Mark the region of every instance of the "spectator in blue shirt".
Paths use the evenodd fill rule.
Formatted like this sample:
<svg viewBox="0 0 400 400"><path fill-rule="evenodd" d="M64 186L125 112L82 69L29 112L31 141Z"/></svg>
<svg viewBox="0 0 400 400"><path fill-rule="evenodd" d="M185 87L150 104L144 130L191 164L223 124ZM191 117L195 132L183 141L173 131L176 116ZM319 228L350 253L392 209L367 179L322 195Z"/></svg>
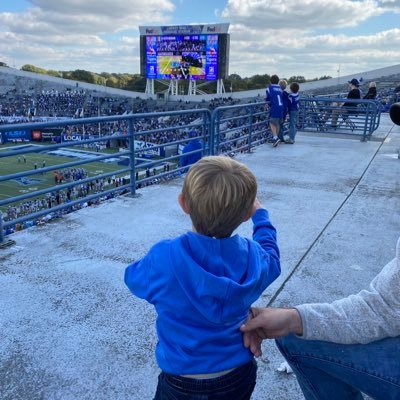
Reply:
<svg viewBox="0 0 400 400"><path fill-rule="evenodd" d="M200 160L202 156L202 145L201 141L197 137L197 133L194 129L189 133L189 137L192 138L188 144L184 146L179 162L180 167L190 166ZM192 152L196 151L197 152L190 154L186 154Z"/></svg>
<svg viewBox="0 0 400 400"><path fill-rule="evenodd" d="M297 118L299 110L299 93L300 85L296 82L291 82L290 89L291 93L289 93L288 98L289 125L289 136L285 142L289 144L294 144L297 131L297 127L296 126L297 122Z"/></svg>
<svg viewBox="0 0 400 400"><path fill-rule="evenodd" d="M287 86L287 81L285 80L280 80L279 83L280 88L281 86L282 92L283 112L283 116L279 131L278 137L280 140L280 142L285 142L285 122L288 114L289 106L289 94L286 90Z"/></svg>
<svg viewBox="0 0 400 400"><path fill-rule="evenodd" d="M273 147L275 147L279 144L280 140L279 138L280 128L283 118L284 111L283 98L283 92L279 84L279 77L276 75L272 75L270 79L270 84L266 90L266 102L269 109L269 123L270 127L273 137Z"/></svg>

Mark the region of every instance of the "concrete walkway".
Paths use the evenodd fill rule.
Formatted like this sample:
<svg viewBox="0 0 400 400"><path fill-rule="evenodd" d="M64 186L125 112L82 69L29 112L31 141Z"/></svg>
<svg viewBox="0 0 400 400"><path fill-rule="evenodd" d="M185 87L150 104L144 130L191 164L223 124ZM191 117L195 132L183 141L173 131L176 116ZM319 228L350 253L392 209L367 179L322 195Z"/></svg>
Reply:
<svg viewBox="0 0 400 400"><path fill-rule="evenodd" d="M122 197L101 205L80 210L56 222L12 234L16 244L0 251L0 399L5 400L78 400L151 400L155 390L158 371L154 356L156 341L153 308L130 294L122 282L126 264L144 255L152 244L163 238L172 238L190 229L190 220L181 212L176 200L182 184L182 178L165 184L142 189L138 198ZM263 295L257 304L283 306L316 301L330 301L357 291L364 287L394 255L396 240L400 233L400 162L396 153L400 147L400 127L395 127L384 114L377 136L380 140L363 143L358 140L299 134L295 145L281 145L275 149L268 145L260 147L253 153L236 157L254 171L259 183L259 197L269 212L278 232L282 258L282 275ZM253 396L254 400L303 399L294 376L275 371L282 360L272 341L264 343L264 354L259 360L258 382ZM237 230L244 235L251 235L252 224L248 222Z"/></svg>

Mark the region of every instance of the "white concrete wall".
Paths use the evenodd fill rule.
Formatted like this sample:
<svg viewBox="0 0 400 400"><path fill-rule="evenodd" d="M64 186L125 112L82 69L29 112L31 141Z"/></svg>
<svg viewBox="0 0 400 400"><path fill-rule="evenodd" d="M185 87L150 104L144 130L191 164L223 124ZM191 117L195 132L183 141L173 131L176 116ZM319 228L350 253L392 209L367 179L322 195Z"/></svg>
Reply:
<svg viewBox="0 0 400 400"><path fill-rule="evenodd" d="M101 85L93 84L55 77L42 74L32 73L34 72L23 71L16 69L4 67L0 67L0 74L3 73L26 78L44 81L51 83L64 85L72 88L76 88L76 83L78 83L80 89L86 89L92 91L96 90L105 94L121 96L134 98L138 97L143 99L154 98L156 96L150 96L144 93L140 92L135 92L113 88Z"/></svg>
<svg viewBox="0 0 400 400"><path fill-rule="evenodd" d="M362 77L365 81L379 78L383 76L388 76L396 74L400 74L400 64L392 66L378 69L370 71L360 72L345 76L330 79L304 83L300 86L302 91L334 86L346 83L354 77L358 79ZM265 88L256 90L218 94L211 94L190 96L186 95L168 96L168 99L172 101L186 101L201 102L202 100L209 101L218 97L230 97L240 99L253 98L258 96L265 97ZM0 73L12 74L12 75L61 84L72 87L76 87L76 81L23 71L11 68L0 67ZM92 91L95 90L102 93L112 95L116 95L134 98L138 97L143 99L156 98L156 95L152 96L141 92L134 92L112 88L105 86L79 82L79 87Z"/></svg>

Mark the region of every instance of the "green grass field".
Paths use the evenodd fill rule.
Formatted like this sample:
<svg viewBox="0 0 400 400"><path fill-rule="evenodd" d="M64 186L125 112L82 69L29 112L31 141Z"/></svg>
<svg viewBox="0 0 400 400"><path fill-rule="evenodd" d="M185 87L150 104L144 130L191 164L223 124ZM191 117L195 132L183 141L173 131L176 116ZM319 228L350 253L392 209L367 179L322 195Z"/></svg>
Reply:
<svg viewBox="0 0 400 400"><path fill-rule="evenodd" d="M51 155L46 153L30 153L25 155L26 159L25 164L21 154L19 163L18 156L13 156L0 158L0 176L26 171L33 170L36 162L38 169L42 167L43 161L45 161L47 167L59 165L80 160L79 158L72 157ZM23 194L47 188L55 185L54 175L53 170L45 173L40 173L29 176L29 184L23 184L15 180L4 181L0 183L0 200L2 200ZM109 172L116 171L126 167L121 166L116 163L92 162L79 166L87 171L89 177ZM18 146L1 146L2 150L18 149ZM50 150L48 146L43 146L45 150ZM7 207L0 207L3 211Z"/></svg>

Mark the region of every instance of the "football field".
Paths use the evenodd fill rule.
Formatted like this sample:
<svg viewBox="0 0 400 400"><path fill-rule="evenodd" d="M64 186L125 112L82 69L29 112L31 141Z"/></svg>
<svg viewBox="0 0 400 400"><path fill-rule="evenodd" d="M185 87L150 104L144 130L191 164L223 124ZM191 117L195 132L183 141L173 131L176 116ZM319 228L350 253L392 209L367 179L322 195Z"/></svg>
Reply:
<svg viewBox="0 0 400 400"><path fill-rule="evenodd" d="M157 69L159 74L164 75L169 75L173 73L176 74L183 74L181 65L182 57L180 56L158 56L157 59ZM205 67L195 67L191 65L189 68L189 76L201 76L205 75Z"/></svg>
<svg viewBox="0 0 400 400"><path fill-rule="evenodd" d="M12 174L32 170L35 168L35 162L38 168L54 166L58 166L62 164L80 160L80 157L54 155L47 152L52 150L47 146L43 146L45 151L38 153L31 153L24 155L0 158L0 176ZM49 171L45 173L39 173L26 177L0 182L0 200L47 188L55 185L54 175L54 171ZM125 167L119 165L115 162L107 163L93 160L89 163L77 166L74 168L85 168L88 177L94 176L105 173L119 170ZM2 147L3 150L18 149L18 147ZM3 211L7 207L0 207ZM93 152L94 155L99 155L99 153ZM29 147L33 145L25 145ZM85 153L89 153L87 150Z"/></svg>

